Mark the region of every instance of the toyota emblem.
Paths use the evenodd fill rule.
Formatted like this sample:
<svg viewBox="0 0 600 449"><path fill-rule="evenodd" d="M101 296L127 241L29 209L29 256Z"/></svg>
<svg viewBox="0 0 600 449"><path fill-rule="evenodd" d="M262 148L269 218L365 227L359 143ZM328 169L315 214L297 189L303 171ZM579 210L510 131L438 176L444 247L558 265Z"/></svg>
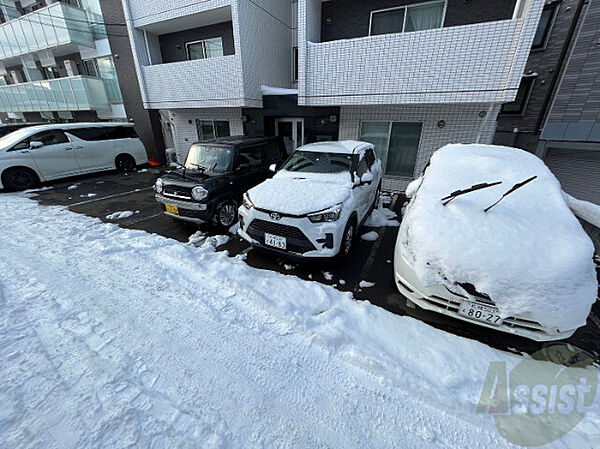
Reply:
<svg viewBox="0 0 600 449"><path fill-rule="evenodd" d="M281 215L280 214L276 212L274 212L270 213L270 215L271 219L275 220L279 220L281 219Z"/></svg>

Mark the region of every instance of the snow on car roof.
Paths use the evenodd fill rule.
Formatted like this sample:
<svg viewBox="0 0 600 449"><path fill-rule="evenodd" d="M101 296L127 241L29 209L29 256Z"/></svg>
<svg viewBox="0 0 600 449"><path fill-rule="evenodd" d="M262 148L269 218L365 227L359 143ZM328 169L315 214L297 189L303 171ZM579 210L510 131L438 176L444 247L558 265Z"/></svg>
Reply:
<svg viewBox="0 0 600 449"><path fill-rule="evenodd" d="M372 149L373 145L370 143L361 141L347 140L341 141L330 141L311 143L298 148L298 150L305 151L344 154L351 154L360 149L371 147Z"/></svg>
<svg viewBox="0 0 600 449"><path fill-rule="evenodd" d="M557 327L565 331L584 325L597 292L592 243L568 207L559 182L540 159L534 155L520 149L491 145L448 145L435 152L423 176L409 185L407 194L414 197L407 209L400 230L401 251L413 266L420 281L425 285L441 284L456 289L455 282L470 283L480 292L489 295L499 308L502 315L527 317L550 328ZM455 191L477 184L497 182L501 184L458 196L445 206L440 200ZM533 176L537 178L507 196L487 212L483 211L495 202L514 185Z"/></svg>

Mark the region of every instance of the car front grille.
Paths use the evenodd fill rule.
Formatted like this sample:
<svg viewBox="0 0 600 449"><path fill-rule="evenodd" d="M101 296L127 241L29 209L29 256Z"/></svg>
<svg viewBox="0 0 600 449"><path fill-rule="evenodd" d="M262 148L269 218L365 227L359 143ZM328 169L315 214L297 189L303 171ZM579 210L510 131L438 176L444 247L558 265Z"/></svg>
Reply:
<svg viewBox="0 0 600 449"><path fill-rule="evenodd" d="M176 198L187 199L191 199L191 188L174 185L164 185L163 195Z"/></svg>
<svg viewBox="0 0 600 449"><path fill-rule="evenodd" d="M517 317L509 317L504 319L501 327L521 328L529 331L545 333L545 327L538 322L533 321ZM449 311L456 313L458 316L458 311L460 306L460 302L441 297L436 295L431 295L433 296L421 298L425 301L433 305L444 308ZM491 303L491 305L495 306L492 300L486 301L479 301L479 297L477 301L485 305L487 305Z"/></svg>
<svg viewBox="0 0 600 449"><path fill-rule="evenodd" d="M265 233L271 234L286 238L287 248L288 251L298 253L303 253L314 250L316 249L312 243L300 229L296 227L259 219L254 219L250 224L247 231L248 235L262 244L264 244L264 237Z"/></svg>

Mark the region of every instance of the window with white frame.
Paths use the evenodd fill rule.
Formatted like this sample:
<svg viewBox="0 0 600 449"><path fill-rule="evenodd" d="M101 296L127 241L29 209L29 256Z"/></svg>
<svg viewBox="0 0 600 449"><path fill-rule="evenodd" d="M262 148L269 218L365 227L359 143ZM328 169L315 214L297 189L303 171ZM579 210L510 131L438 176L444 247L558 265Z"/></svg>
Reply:
<svg viewBox="0 0 600 449"><path fill-rule="evenodd" d="M426 30L428 29L441 28L443 24L446 6L446 0L441 1L435 1L380 10L371 11L370 26L369 35L376 35Z"/></svg>
<svg viewBox="0 0 600 449"><path fill-rule="evenodd" d="M366 121L361 123L360 132L360 140L369 142L374 145L376 154L382 161L385 175L413 177L422 129L422 123L417 122Z"/></svg>
<svg viewBox="0 0 600 449"><path fill-rule="evenodd" d="M221 36L216 38L207 39L196 41L186 43L186 51L188 60L204 59L223 56L223 46Z"/></svg>
<svg viewBox="0 0 600 449"><path fill-rule="evenodd" d="M230 126L229 121L209 120L201 120L197 119L196 124L199 141L204 141L214 139L219 137L223 137L230 136Z"/></svg>

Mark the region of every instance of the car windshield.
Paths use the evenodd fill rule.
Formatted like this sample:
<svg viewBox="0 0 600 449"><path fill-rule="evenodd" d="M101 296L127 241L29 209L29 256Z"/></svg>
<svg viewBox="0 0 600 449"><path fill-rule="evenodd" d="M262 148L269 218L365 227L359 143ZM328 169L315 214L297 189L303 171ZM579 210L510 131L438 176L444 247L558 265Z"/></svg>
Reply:
<svg viewBox="0 0 600 449"><path fill-rule="evenodd" d="M8 147L13 145L19 142L30 134L30 129L24 128L12 132L0 138L0 148Z"/></svg>
<svg viewBox="0 0 600 449"><path fill-rule="evenodd" d="M284 165L281 169L293 172L331 173L350 172L352 165L352 155L346 154L330 153L306 151L296 151Z"/></svg>
<svg viewBox="0 0 600 449"><path fill-rule="evenodd" d="M200 145L192 145L189 151L185 164L186 169L216 174L225 173L230 171L234 152L232 148Z"/></svg>

